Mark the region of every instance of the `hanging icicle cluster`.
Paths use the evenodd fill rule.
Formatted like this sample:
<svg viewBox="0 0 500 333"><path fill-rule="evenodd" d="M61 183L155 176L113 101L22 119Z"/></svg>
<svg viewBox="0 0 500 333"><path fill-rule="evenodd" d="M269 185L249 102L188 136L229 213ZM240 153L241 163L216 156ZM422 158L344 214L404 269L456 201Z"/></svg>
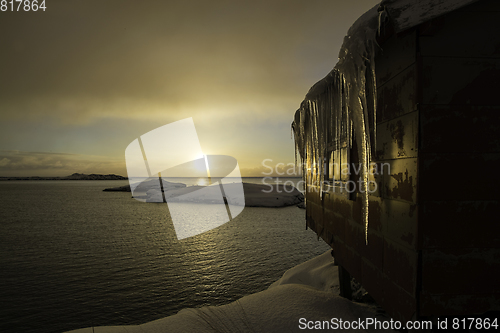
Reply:
<svg viewBox="0 0 500 333"><path fill-rule="evenodd" d="M378 49L376 38L379 27L379 13L376 6L358 19L348 32L339 54L339 61L333 70L323 79L317 83L310 89L296 114L292 126L296 147L296 160L299 153L303 176L308 183L320 184L324 176L324 163L328 146L333 146L333 150L338 150L343 143L352 149L353 135L357 143L362 185L359 191L363 195L362 214L365 226L365 240L367 244L368 226L368 204L369 200L367 188L372 149L375 144L376 130L376 97L375 54ZM315 172L308 176L306 168L314 168Z"/></svg>

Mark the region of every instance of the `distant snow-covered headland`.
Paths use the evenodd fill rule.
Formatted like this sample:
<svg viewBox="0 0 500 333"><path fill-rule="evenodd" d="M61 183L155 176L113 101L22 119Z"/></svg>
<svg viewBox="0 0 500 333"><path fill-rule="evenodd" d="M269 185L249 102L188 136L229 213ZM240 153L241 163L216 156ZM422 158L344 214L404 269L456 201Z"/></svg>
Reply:
<svg viewBox="0 0 500 333"><path fill-rule="evenodd" d="M61 177L41 177L37 176L19 177L0 177L0 181L19 180L126 180L129 178L114 174L101 175L103 174L88 174L73 173L72 175Z"/></svg>
<svg viewBox="0 0 500 333"><path fill-rule="evenodd" d="M304 200L303 194L293 186L286 184L264 184L242 183L244 192L245 202L239 204L249 207L283 207L303 204ZM144 182L136 188L134 192L138 193L142 192L143 199L147 202L163 202L163 196L171 202L176 202L178 198L185 198L187 194L207 187L198 185L188 186L182 183L169 182L162 180L162 188L158 188L155 184ZM130 185L104 189L104 191L112 191L131 192ZM204 197L200 196L196 197L198 203L211 203L210 201L213 196L208 195ZM226 184L230 188L233 184ZM136 198L139 196L133 194ZM235 182L234 186L238 186ZM214 190L219 190L215 187Z"/></svg>

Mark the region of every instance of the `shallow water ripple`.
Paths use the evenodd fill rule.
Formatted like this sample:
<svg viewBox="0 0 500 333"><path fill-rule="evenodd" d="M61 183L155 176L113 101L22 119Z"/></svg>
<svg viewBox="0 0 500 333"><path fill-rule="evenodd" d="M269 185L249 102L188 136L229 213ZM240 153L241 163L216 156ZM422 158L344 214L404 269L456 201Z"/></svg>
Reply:
<svg viewBox="0 0 500 333"><path fill-rule="evenodd" d="M130 193L102 192L103 188L123 185L121 181L42 181L12 182L0 184L0 303L0 332L59 332L88 326L137 324L174 314L183 308L225 304L252 293L264 290L288 268L324 252L328 248L311 230L305 231L304 211L294 207L276 209L270 208L247 208L234 220L218 228L198 236L177 242L166 204L147 204L131 199Z"/></svg>

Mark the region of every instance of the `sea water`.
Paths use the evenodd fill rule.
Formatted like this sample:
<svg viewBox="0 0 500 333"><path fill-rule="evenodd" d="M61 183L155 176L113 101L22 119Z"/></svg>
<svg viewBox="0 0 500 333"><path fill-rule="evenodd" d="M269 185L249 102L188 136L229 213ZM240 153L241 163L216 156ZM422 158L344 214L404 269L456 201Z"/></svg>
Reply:
<svg viewBox="0 0 500 333"><path fill-rule="evenodd" d="M3 181L0 185L0 332L58 332L92 326L138 324L175 314L183 308L226 304L249 294L264 290L286 270L327 250L328 246L311 231L305 229L304 215L305 211L293 206L284 208L245 208L241 214L231 221L213 230L178 242L166 204L145 203L134 200L127 192L102 192L104 188L126 185L128 181ZM262 183L261 178L247 178L246 182ZM183 179L189 186L197 182L192 179Z"/></svg>

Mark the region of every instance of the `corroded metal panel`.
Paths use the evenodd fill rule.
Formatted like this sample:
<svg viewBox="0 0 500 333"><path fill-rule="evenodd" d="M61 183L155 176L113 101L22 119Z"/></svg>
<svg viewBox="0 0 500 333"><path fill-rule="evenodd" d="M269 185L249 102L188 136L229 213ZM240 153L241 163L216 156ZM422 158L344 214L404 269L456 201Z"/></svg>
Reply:
<svg viewBox="0 0 500 333"><path fill-rule="evenodd" d="M500 104L497 91L500 84L500 37L490 32L500 30L500 11L499 2L485 0L451 13L440 19L441 25L435 24L433 33L419 38L422 69L422 103L419 109L420 144L419 149L419 246L421 250L421 291L419 295L419 316L472 315L500 309L500 248L500 229L492 218L498 212L500 196L498 192L500 160L500 139L497 134L500 124Z"/></svg>
<svg viewBox="0 0 500 333"><path fill-rule="evenodd" d="M496 135L500 125L500 104L497 91L500 86L500 38L494 35L490 41L486 36L473 37L479 32L495 28L500 20L492 20L498 13L483 14L474 10L486 3L497 9L499 2L482 0L476 5L448 15L411 31L387 39L377 59L377 88L378 96L376 153L372 155L377 166L387 162L388 171L370 178L378 187L378 191L369 196L368 215L368 245L364 241L364 229L361 194L346 195L328 191L307 194L307 224L333 248L336 259L351 275L357 279L386 311L395 319L406 320L422 316L472 314L500 308L500 285L496 281L500 276L500 229L490 219L498 213L500 195L498 189L500 182L500 136ZM419 55L416 44L418 32L422 49ZM343 181L359 179L354 176Z"/></svg>
<svg viewBox="0 0 500 333"><path fill-rule="evenodd" d="M416 30L412 29L411 31L401 35L394 35L381 45L381 49L376 59L377 82L377 86L381 86L386 83L411 65L416 62Z"/></svg>
<svg viewBox="0 0 500 333"><path fill-rule="evenodd" d="M416 319L417 311L417 303L415 295L410 294L401 288L397 285L389 278L384 278L382 281L382 287L384 291L384 297L381 305L395 320L399 320L403 322Z"/></svg>
<svg viewBox="0 0 500 333"><path fill-rule="evenodd" d="M416 290L418 263L418 256L416 251L402 246L387 239L384 239L384 264L383 273L389 277L392 281L410 294L415 296Z"/></svg>
<svg viewBox="0 0 500 333"><path fill-rule="evenodd" d="M380 233L369 230L368 233L368 237L369 241L368 244L363 244L363 246L359 248L361 254L364 260L369 262L380 270L384 265L384 236ZM363 282L366 281L366 277L363 275Z"/></svg>
<svg viewBox="0 0 500 333"><path fill-rule="evenodd" d="M306 216L310 217L314 221L315 227L311 226L312 229L318 233L323 229L323 212L322 203L317 191L315 189L310 191L309 187L306 193Z"/></svg>
<svg viewBox="0 0 500 333"><path fill-rule="evenodd" d="M425 105L420 108L419 115L420 129L420 148L422 152L447 153L470 152L496 152L500 151L500 135L497 134L500 129L500 106L457 106Z"/></svg>
<svg viewBox="0 0 500 333"><path fill-rule="evenodd" d="M497 280L500 275L500 249L496 248L442 248L440 249L431 249L422 251L422 291L431 294L466 295L481 294L500 293L500 285Z"/></svg>
<svg viewBox="0 0 500 333"><path fill-rule="evenodd" d="M429 57L422 57L422 64L423 68L422 77L422 104L459 105L498 105L498 90L500 74L500 59L476 58Z"/></svg>
<svg viewBox="0 0 500 333"><path fill-rule="evenodd" d="M361 265L362 273L361 282L363 286L369 293L373 298L377 300L381 306L383 302L384 298L384 290L382 287L382 280L387 278L387 276L384 276L381 269L382 266L378 266L373 264L370 260L363 258Z"/></svg>
<svg viewBox="0 0 500 333"><path fill-rule="evenodd" d="M369 195L369 205L370 203L369 214L370 224L368 228L370 232L374 232L378 234L382 234L383 230L382 222L384 217L381 205L381 199L379 196L375 196Z"/></svg>
<svg viewBox="0 0 500 333"><path fill-rule="evenodd" d="M444 247L445 248L494 248L500 246L500 223L491 219L496 216L500 210L500 204L498 200L491 200L489 201L428 201L421 203L422 214L423 218L420 219L419 230L422 240L422 247L427 249ZM453 234L452 238L449 234Z"/></svg>
<svg viewBox="0 0 500 333"><path fill-rule="evenodd" d="M417 307L415 295L409 293L392 281L390 277L380 271L380 267L373 265L370 261L363 259L362 262L362 283L364 287L377 302L380 306L384 308L386 312L390 314L393 319L404 322L415 318Z"/></svg>
<svg viewBox="0 0 500 333"><path fill-rule="evenodd" d="M419 37L419 49L422 56L469 57L467 58L480 57L491 57L500 58L500 34L496 33L500 30L500 12L488 11L482 11L480 12L458 12L450 13L441 18L441 23L438 30L431 36L423 36ZM470 29L472 25L475 29Z"/></svg>
<svg viewBox="0 0 500 333"><path fill-rule="evenodd" d="M397 32L402 31L421 24L436 17L441 16L477 1L479 0L460 0L446 1L424 0L417 1L411 0L384 0L381 4L387 9L388 13L392 20Z"/></svg>
<svg viewBox="0 0 500 333"><path fill-rule="evenodd" d="M419 157L420 162L419 169L419 196L426 201L454 200L459 201L496 200L500 199L500 192L497 185L500 184L500 153L462 153L438 154L440 153L426 154L421 153Z"/></svg>
<svg viewBox="0 0 500 333"><path fill-rule="evenodd" d="M442 294L430 294L422 291L419 298L420 300L420 315L428 317L433 316L446 316L461 315L468 314L466 315L482 314L488 311L500 311L500 307L498 301L500 298L500 293L492 293L484 294L479 297L475 294L471 295L463 294L458 295Z"/></svg>
<svg viewBox="0 0 500 333"><path fill-rule="evenodd" d="M383 85L378 87L377 114L377 122L381 122L393 119L397 117L416 110L417 98L416 83L417 73L417 69L416 65L412 65L400 73Z"/></svg>
<svg viewBox="0 0 500 333"><path fill-rule="evenodd" d="M345 251L343 256L339 259L339 263L347 269L351 276L355 277L361 277L361 257L359 253L355 251L352 247L350 247L348 243L345 243ZM360 235L363 236L363 234Z"/></svg>
<svg viewBox="0 0 500 333"><path fill-rule="evenodd" d="M418 208L417 204L395 200L381 200L380 207L381 207L382 227L384 238L407 248L416 248L418 244L418 227L417 223L418 219Z"/></svg>
<svg viewBox="0 0 500 333"><path fill-rule="evenodd" d="M412 157L417 157L418 153L418 128L419 124L418 119L418 111L415 111L383 123L378 124L377 131L376 159L379 161L383 160L392 159Z"/></svg>
<svg viewBox="0 0 500 333"><path fill-rule="evenodd" d="M467 6L457 9L456 13L457 12L500 12L500 2L497 0L483 0L475 3L469 6Z"/></svg>
<svg viewBox="0 0 500 333"><path fill-rule="evenodd" d="M383 161L389 165L390 172L383 175L383 179L382 198L387 199L398 200L406 202L415 203L417 202L417 184L418 180L417 169L417 158L408 158L404 159Z"/></svg>
<svg viewBox="0 0 500 333"><path fill-rule="evenodd" d="M330 199L332 203L331 209L325 210L325 214L331 222L332 232L336 235L342 239L345 239L346 226L347 222L350 217L351 208L349 201L339 197L333 194L327 195Z"/></svg>
<svg viewBox="0 0 500 333"><path fill-rule="evenodd" d="M363 248L365 245L364 226L361 225L352 221L348 221L346 228L346 232L344 241L347 244L359 254L363 253Z"/></svg>

